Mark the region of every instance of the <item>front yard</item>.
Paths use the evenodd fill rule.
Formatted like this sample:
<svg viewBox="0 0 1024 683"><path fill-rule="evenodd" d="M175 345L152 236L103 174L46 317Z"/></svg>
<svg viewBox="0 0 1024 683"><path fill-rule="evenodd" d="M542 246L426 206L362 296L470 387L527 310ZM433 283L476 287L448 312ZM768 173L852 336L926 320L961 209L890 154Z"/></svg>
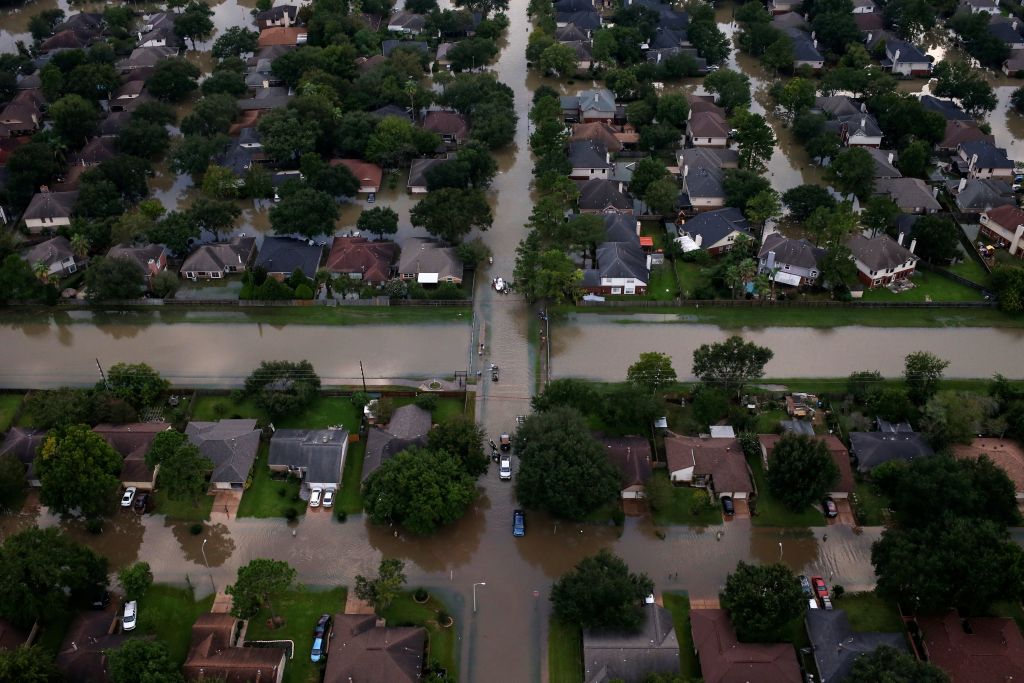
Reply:
<svg viewBox="0 0 1024 683"><path fill-rule="evenodd" d="M679 525L702 526L722 523L722 516L719 506L710 502L699 505L694 505L698 498L697 493L704 494L704 490L687 486L672 486L672 497L669 505L656 512L651 511L654 522L659 525ZM668 481L668 474L663 470L654 471L653 476Z"/></svg>
<svg viewBox="0 0 1024 683"><path fill-rule="evenodd" d="M681 671L683 678L697 680L700 676L699 662L695 653L690 620L690 603L687 593L663 593L663 606L671 612L679 646Z"/></svg>
<svg viewBox="0 0 1024 683"><path fill-rule="evenodd" d="M197 618L210 610L213 602L213 595L197 601L193 598L192 589L156 584L151 586L139 603L138 621L139 625L137 633L143 636L153 636L159 641L167 645L172 660L180 667L184 662L190 645L192 626Z"/></svg>
<svg viewBox="0 0 1024 683"><path fill-rule="evenodd" d="M154 495L154 513L166 515L170 520L190 522L200 522L209 520L214 500L212 495L204 495L199 498L198 504L193 504L192 500L170 500L164 491L157 491Z"/></svg>
<svg viewBox="0 0 1024 683"><path fill-rule="evenodd" d="M757 496L755 505L756 514L752 514L752 523L758 526L795 527L803 527L824 526L826 522L825 518L821 511L811 507L801 512L794 512L785 507L782 502L772 496L768 488L763 464L760 457L748 457L747 461L752 471L757 492Z"/></svg>
<svg viewBox="0 0 1024 683"><path fill-rule="evenodd" d="M287 509L296 510L296 515L303 515L307 509L306 502L299 499L300 480L294 477L284 478L274 478L268 466L269 444L261 443L253 469L251 486L244 492L237 513L237 517L253 517L262 518L287 516Z"/></svg>
<svg viewBox="0 0 1024 683"><path fill-rule="evenodd" d="M835 608L845 610L853 632L882 632L901 633L905 630L903 624L895 605L889 602L872 592L863 592L843 595L835 601Z"/></svg>
<svg viewBox="0 0 1024 683"><path fill-rule="evenodd" d="M267 625L272 613L265 608L254 618L249 621L246 637L247 641L262 640L291 640L294 644L293 656L285 665L284 683L317 683L321 677L322 664L313 663L310 658L313 641L313 631L321 614L336 614L344 611L347 594L347 588L336 588L326 591L316 591L299 588L273 600L274 613L285 620L280 628L272 629Z"/></svg>
<svg viewBox="0 0 1024 683"><path fill-rule="evenodd" d="M564 623L553 615L549 621L548 648L548 671L550 683L582 683L583 679L582 646L582 633L579 625Z"/></svg>
<svg viewBox="0 0 1024 683"><path fill-rule="evenodd" d="M875 490L871 484L863 480L858 479L855 486L856 504L858 523L863 526L880 526L886 524L888 513L889 501Z"/></svg>
<svg viewBox="0 0 1024 683"><path fill-rule="evenodd" d="M381 614L389 627L404 626L422 626L427 630L429 642L427 666L443 668L447 671L450 680L455 681L458 677L458 665L459 661L456 628L454 624L447 627L440 626L439 622L445 614L450 614L442 601L433 595L423 604L415 602L412 591L405 591Z"/></svg>

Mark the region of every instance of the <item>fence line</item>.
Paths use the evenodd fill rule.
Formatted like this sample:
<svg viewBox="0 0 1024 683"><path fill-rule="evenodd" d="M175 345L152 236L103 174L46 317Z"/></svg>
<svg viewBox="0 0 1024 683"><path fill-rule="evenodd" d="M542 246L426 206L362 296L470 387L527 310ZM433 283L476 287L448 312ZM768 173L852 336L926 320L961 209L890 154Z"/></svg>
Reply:
<svg viewBox="0 0 1024 683"><path fill-rule="evenodd" d="M581 301L579 307L584 308L677 308L682 306L697 308L703 306L715 308L829 308L866 309L875 308L995 308L997 303L989 301L967 302L864 302L816 301L796 301L788 300L776 301L740 299L732 300L725 299L699 300L690 299L685 301L649 301L643 300L633 301Z"/></svg>

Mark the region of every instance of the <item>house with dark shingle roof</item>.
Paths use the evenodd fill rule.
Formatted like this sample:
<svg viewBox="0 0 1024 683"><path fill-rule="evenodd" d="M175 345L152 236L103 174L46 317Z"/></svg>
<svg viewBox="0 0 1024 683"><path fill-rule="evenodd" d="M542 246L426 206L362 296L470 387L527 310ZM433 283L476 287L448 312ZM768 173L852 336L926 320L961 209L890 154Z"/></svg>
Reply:
<svg viewBox="0 0 1024 683"><path fill-rule="evenodd" d="M834 132L839 136L841 144L845 146L879 147L882 141L882 131L874 117L869 114L864 112L857 114L850 114L838 115L826 122L825 129Z"/></svg>
<svg viewBox="0 0 1024 683"><path fill-rule="evenodd" d="M289 277L296 269L300 269L304 275L312 280L319 267L323 252L323 246L315 243L311 244L307 241L287 237L273 236L266 236L263 240L255 265L264 268L270 276L283 280ZM334 230L325 228L326 233Z"/></svg>
<svg viewBox="0 0 1024 683"><path fill-rule="evenodd" d="M581 213L620 213L632 215L633 211L633 201L622 191L619 183L600 179L577 182L580 192L577 205Z"/></svg>
<svg viewBox="0 0 1024 683"><path fill-rule="evenodd" d="M683 208L692 208L695 212L723 207L725 202L724 179L724 169L738 168L738 154L737 150L703 147L695 147L682 149L676 154L682 182L682 191L686 198Z"/></svg>
<svg viewBox="0 0 1024 683"><path fill-rule="evenodd" d="M139 69L151 67L155 67L159 62L177 55L179 50L175 47L167 46L156 46L152 47L138 47L134 49L130 55L116 64L122 74Z"/></svg>
<svg viewBox="0 0 1024 683"><path fill-rule="evenodd" d="M119 616L114 610L106 609L101 611L83 611L76 616L67 630L56 657L56 665L64 680L94 683L108 683L108 651L117 649L128 639L128 635L119 630Z"/></svg>
<svg viewBox="0 0 1024 683"><path fill-rule="evenodd" d="M448 157L442 158L418 158L411 161L409 174L407 184L407 188L410 193L416 194L420 194L428 192L428 188L427 173L433 168L449 161Z"/></svg>
<svg viewBox="0 0 1024 683"><path fill-rule="evenodd" d="M574 96L564 96L560 98L564 116L568 121L585 122L601 121L610 123L615 119L617 111L615 96L607 89L583 90Z"/></svg>
<svg viewBox="0 0 1024 683"><path fill-rule="evenodd" d="M883 68L891 70L893 74L897 74L905 76L927 76L931 74L932 59L915 46L907 42L892 36L885 39L886 58L881 61Z"/></svg>
<svg viewBox="0 0 1024 683"><path fill-rule="evenodd" d="M92 431L100 436L116 451L122 456L123 460L120 476L122 484L127 487L132 486L144 490L154 490L159 466L150 469L145 462L145 457L157 435L171 429L171 425L163 422L153 423L133 423L116 425L108 424L97 425Z"/></svg>
<svg viewBox="0 0 1024 683"><path fill-rule="evenodd" d="M872 432L853 432L849 433L850 443L850 453L854 464L858 472L865 473L884 463L895 460L911 461L916 458L931 457L935 453L922 436L914 431L902 430L883 430Z"/></svg>
<svg viewBox="0 0 1024 683"><path fill-rule="evenodd" d="M164 271L167 266L167 250L163 245L151 244L140 247L120 245L114 246L107 252L107 257L113 259L123 259L137 264L144 274L147 281L160 272Z"/></svg>
<svg viewBox="0 0 1024 683"><path fill-rule="evenodd" d="M914 243L907 249L886 235L880 235L870 238L857 234L848 239L846 244L853 256L857 267L859 281L869 289L890 284L895 281L910 278L915 271L918 257L913 254Z"/></svg>
<svg viewBox="0 0 1024 683"><path fill-rule="evenodd" d="M955 153L961 144L970 142L983 141L993 145L996 143L993 135L984 133L975 121L947 120L943 139L936 146L936 151L947 153Z"/></svg>
<svg viewBox="0 0 1024 683"><path fill-rule="evenodd" d="M925 109L939 113L948 121L974 122L973 118L965 112L950 99L937 98L931 95L921 95L920 100L922 105Z"/></svg>
<svg viewBox="0 0 1024 683"><path fill-rule="evenodd" d="M275 431L270 443L268 462L269 469L276 472L286 472L298 476L309 489L319 488L323 490L339 488L346 458L349 435L345 429L329 429L315 430L289 429L279 429Z"/></svg>
<svg viewBox="0 0 1024 683"><path fill-rule="evenodd" d="M385 462L399 453L411 447L426 445L426 437L432 425L432 419L429 412L413 404L409 404L396 409L386 427L371 426L368 432L366 450L363 462L362 479L364 481Z"/></svg>
<svg viewBox="0 0 1024 683"><path fill-rule="evenodd" d="M596 250L597 262L595 267L584 270L581 288L588 293L602 296L623 294L628 295L642 295L646 293L650 275L648 257L643 252L638 242L606 242L599 245Z"/></svg>
<svg viewBox="0 0 1024 683"><path fill-rule="evenodd" d="M966 214L979 214L987 210L1000 206L1009 205L1016 206L1016 201L1011 185L1004 180L992 179L961 178L958 182L949 184L948 188L952 195L959 210Z"/></svg>
<svg viewBox="0 0 1024 683"><path fill-rule="evenodd" d="M984 211L980 217L979 233L993 241L997 246L1006 248L1011 256L1024 259L1024 211L1014 205L1004 205Z"/></svg>
<svg viewBox="0 0 1024 683"><path fill-rule="evenodd" d="M607 457L620 473L621 491L621 499L640 499L645 497L646 485L653 473L650 443L647 438L638 436L611 437L597 434L596 438L604 446Z"/></svg>
<svg viewBox="0 0 1024 683"><path fill-rule="evenodd" d="M687 125L686 139L693 147L711 147L724 148L728 147L728 140L729 126L723 114L711 110L703 111L695 111L691 109Z"/></svg>
<svg viewBox="0 0 1024 683"><path fill-rule="evenodd" d="M1006 45L1012 50L1017 50L1024 49L1024 36L1021 35L1019 22L1016 17L1004 17L994 13L990 18L987 28L987 32L992 36Z"/></svg>
<svg viewBox="0 0 1024 683"><path fill-rule="evenodd" d="M570 178L576 180L608 179L610 170L614 167L610 160L608 149L601 142L593 140L575 140L568 143L568 156L571 168Z"/></svg>
<svg viewBox="0 0 1024 683"><path fill-rule="evenodd" d="M699 659L703 681L709 683L802 683L804 679L797 661L795 648L790 644L759 644L739 642L727 613L720 609L692 609L690 615L694 646Z"/></svg>
<svg viewBox="0 0 1024 683"><path fill-rule="evenodd" d="M465 117L456 111L433 110L427 112L422 125L424 130L435 133L448 145L457 145L462 143L469 137L469 126Z"/></svg>
<svg viewBox="0 0 1024 683"><path fill-rule="evenodd" d="M759 272L771 274L776 282L792 286L814 285L820 275L820 263L826 252L805 239L794 239L786 237L779 233L773 233L765 238L758 253L759 265Z"/></svg>
<svg viewBox="0 0 1024 683"><path fill-rule="evenodd" d="M620 214L609 214L604 216L605 230L605 242L634 242L639 243L639 238L640 224L632 216Z"/></svg>
<svg viewBox="0 0 1024 683"><path fill-rule="evenodd" d="M256 419L227 419L214 422L200 422L194 421L187 424L185 433L191 443L199 448L200 453L211 460L213 464L213 471L210 480L211 486L215 489L242 489L250 473L258 451L261 433L256 427Z"/></svg>
<svg viewBox="0 0 1024 683"><path fill-rule="evenodd" d="M630 683L642 683L649 674L678 674L680 670L679 647L671 612L658 604L644 604L645 620L639 632L631 633L585 630L583 636L584 682L589 683L603 683L614 680Z"/></svg>
<svg viewBox="0 0 1024 683"><path fill-rule="evenodd" d="M824 67L824 57L818 49L817 40L801 28L787 27L780 30L789 37L792 47L793 60L794 67L805 66L817 71Z"/></svg>
<svg viewBox="0 0 1024 683"><path fill-rule="evenodd" d="M408 238L402 247L397 268L399 277L404 280L414 280L420 284L433 285L444 282L448 283L461 284L464 271L464 264L459 258L454 248L444 246L437 240L429 238Z"/></svg>
<svg viewBox="0 0 1024 683"><path fill-rule="evenodd" d="M941 209L941 205L936 198L937 188L933 190L926 185L924 181L918 178L889 177L891 178L877 178L875 182L874 194L880 196L888 196L899 208L903 213L924 214L935 213Z"/></svg>
<svg viewBox="0 0 1024 683"><path fill-rule="evenodd" d="M731 250L740 237L750 237L752 232L750 224L739 209L731 207L721 209L704 212L689 220L679 226L679 236L690 239L701 249L713 256L719 256Z"/></svg>
<svg viewBox="0 0 1024 683"><path fill-rule="evenodd" d="M324 674L324 683L416 683L422 680L427 643L427 635L424 628L410 626L390 627L381 625L375 615L345 614L335 614L332 634L331 649Z"/></svg>
<svg viewBox="0 0 1024 683"><path fill-rule="evenodd" d="M1013 619L994 617L976 617L962 618L953 610L943 616L917 617L916 622L920 628L925 654L929 662L943 670L949 677L951 683L1006 683L1013 681L1024 680L1024 637Z"/></svg>
<svg viewBox="0 0 1024 683"><path fill-rule="evenodd" d="M8 430L0 446L0 455L12 455L18 458L26 468L26 480L31 487L39 487L41 483L35 470L34 463L39 450L47 436L48 430L14 426Z"/></svg>
<svg viewBox="0 0 1024 683"><path fill-rule="evenodd" d="M75 273L84 262L75 255L67 238L62 236L58 236L33 246L22 257L29 265L34 267L37 263L42 263L47 266L47 274L51 277L63 277Z"/></svg>
<svg viewBox="0 0 1024 683"><path fill-rule="evenodd" d="M221 279L230 274L246 272L257 251L255 238L250 237L236 236L226 243L218 243L201 245L186 258L180 270L182 277L192 280L203 279Z"/></svg>
<svg viewBox="0 0 1024 683"><path fill-rule="evenodd" d="M959 144L957 151L957 166L959 171L972 178L999 178L1008 179L1014 176L1014 162L1008 158L1007 151L986 141L975 141Z"/></svg>
<svg viewBox="0 0 1024 683"><path fill-rule="evenodd" d="M874 165L874 176L876 179L881 178L902 178L902 173L894 166L895 154L892 150L883 150L879 148L868 147L864 149L871 155Z"/></svg>
<svg viewBox="0 0 1024 683"><path fill-rule="evenodd" d="M255 18L257 24L260 29L268 28L278 26L288 27L296 22L298 15L298 7L295 5L280 5L258 13Z"/></svg>
<svg viewBox="0 0 1024 683"><path fill-rule="evenodd" d="M602 23L601 16L595 11L582 11L578 12L555 12L556 27L561 28L569 25L573 25L582 30L588 32L592 32L601 28Z"/></svg>
<svg viewBox="0 0 1024 683"><path fill-rule="evenodd" d="M392 278L393 264L398 253L398 246L392 241L371 241L363 237L335 237L324 268L332 274L345 275L354 280L358 280L374 285L379 285Z"/></svg>
<svg viewBox="0 0 1024 683"><path fill-rule="evenodd" d="M668 432L664 441L668 472L672 482L707 489L710 495L719 497L730 496L736 499L746 499L753 493L754 488L744 454L737 439L728 437L712 438L682 436Z"/></svg>
<svg viewBox="0 0 1024 683"><path fill-rule="evenodd" d="M427 16L408 11L403 10L398 12L388 20L387 30L408 35L417 35L421 33L426 26Z"/></svg>
<svg viewBox="0 0 1024 683"><path fill-rule="evenodd" d="M60 227L70 225L73 211L79 193L75 191L59 192L44 190L35 194L32 198L22 217L29 232L36 235L44 230L54 230Z"/></svg>
<svg viewBox="0 0 1024 683"><path fill-rule="evenodd" d="M809 609L805 615L805 626L811 645L820 680L827 683L841 683L850 674L857 658L871 654L880 647L886 646L909 654L906 638L902 633L894 633L854 631L844 610Z"/></svg>

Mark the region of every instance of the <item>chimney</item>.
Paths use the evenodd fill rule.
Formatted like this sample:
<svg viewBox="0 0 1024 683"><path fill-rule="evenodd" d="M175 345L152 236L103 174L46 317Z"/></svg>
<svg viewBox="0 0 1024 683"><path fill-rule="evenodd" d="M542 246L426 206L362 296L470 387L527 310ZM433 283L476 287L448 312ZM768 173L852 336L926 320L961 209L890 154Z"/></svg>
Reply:
<svg viewBox="0 0 1024 683"><path fill-rule="evenodd" d="M893 162L894 158L894 154L893 152L889 152L887 159L888 159L888 163L891 165Z"/></svg>
<svg viewBox="0 0 1024 683"><path fill-rule="evenodd" d="M861 120L861 127L862 129L866 128L866 117L862 117Z"/></svg>
<svg viewBox="0 0 1024 683"><path fill-rule="evenodd" d="M639 235L641 231L642 227L641 221L637 220L636 223L636 231L637 235Z"/></svg>
<svg viewBox="0 0 1024 683"><path fill-rule="evenodd" d="M39 189L40 193L48 193L50 188L46 185L41 185Z"/></svg>
<svg viewBox="0 0 1024 683"><path fill-rule="evenodd" d="M910 253L913 254L915 250L917 241L916 239L912 239L909 248Z"/></svg>
<svg viewBox="0 0 1024 683"><path fill-rule="evenodd" d="M702 235L696 235L694 239L695 244L698 248L701 246L702 242Z"/></svg>
<svg viewBox="0 0 1024 683"><path fill-rule="evenodd" d="M961 178L959 182L958 188L958 192L962 192L965 188L967 180L966 178Z"/></svg>
<svg viewBox="0 0 1024 683"><path fill-rule="evenodd" d="M867 35L866 41L865 42L869 44L870 44L871 41L873 36L873 33L869 32Z"/></svg>
<svg viewBox="0 0 1024 683"><path fill-rule="evenodd" d="M970 166L971 170L974 170L978 160L978 156L975 152L975 154L973 154L970 162Z"/></svg>
<svg viewBox="0 0 1024 683"><path fill-rule="evenodd" d="M896 50L895 54L893 56L892 60L894 64L899 60L901 50Z"/></svg>
<svg viewBox="0 0 1024 683"><path fill-rule="evenodd" d="M766 268L769 272L775 267L776 255L775 251L773 250L768 252L766 263Z"/></svg>
<svg viewBox="0 0 1024 683"><path fill-rule="evenodd" d="M902 231L898 234L897 243L898 245L902 246L905 235Z"/></svg>
<svg viewBox="0 0 1024 683"><path fill-rule="evenodd" d="M811 36L812 40L815 39L816 39L816 32L814 31L812 31Z"/></svg>
<svg viewBox="0 0 1024 683"><path fill-rule="evenodd" d="M813 39L812 42L813 47L816 49L818 45L818 41L815 39Z"/></svg>
<svg viewBox="0 0 1024 683"><path fill-rule="evenodd" d="M1016 255L1021 246L1021 242L1024 237L1024 225L1018 225L1015 231L1013 240L1012 241L1009 250L1010 255Z"/></svg>
<svg viewBox="0 0 1024 683"><path fill-rule="evenodd" d="M1014 19L1011 25L1013 30L1016 31L1018 26L1018 23L1017 19Z"/></svg>
<svg viewBox="0 0 1024 683"><path fill-rule="evenodd" d="M933 197L933 198L937 198L937 195L939 190L938 186L934 186L932 191Z"/></svg>
<svg viewBox="0 0 1024 683"><path fill-rule="evenodd" d="M689 171L689 166L684 164L683 169L683 176L685 179L688 175Z"/></svg>

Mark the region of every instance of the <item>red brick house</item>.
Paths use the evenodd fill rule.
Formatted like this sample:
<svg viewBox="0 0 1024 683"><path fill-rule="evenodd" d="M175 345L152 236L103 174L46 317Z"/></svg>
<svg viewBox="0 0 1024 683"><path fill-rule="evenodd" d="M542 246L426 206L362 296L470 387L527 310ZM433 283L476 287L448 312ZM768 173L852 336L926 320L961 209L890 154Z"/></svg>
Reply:
<svg viewBox="0 0 1024 683"><path fill-rule="evenodd" d="M1017 258L1024 259L1024 211L1013 205L1006 205L990 209L981 213L979 233L990 239L997 245L1007 249L1009 254Z"/></svg>

